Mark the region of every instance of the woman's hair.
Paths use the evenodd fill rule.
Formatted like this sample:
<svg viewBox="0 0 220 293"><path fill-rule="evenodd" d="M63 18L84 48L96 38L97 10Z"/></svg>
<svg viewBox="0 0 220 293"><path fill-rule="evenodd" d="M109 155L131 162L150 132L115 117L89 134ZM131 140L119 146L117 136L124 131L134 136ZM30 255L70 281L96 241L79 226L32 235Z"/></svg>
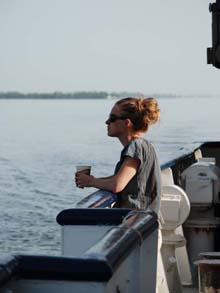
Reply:
<svg viewBox="0 0 220 293"><path fill-rule="evenodd" d="M115 105L119 106L123 116L130 119L133 124L133 130L136 131L145 132L148 130L148 126L153 124L157 122L159 120L160 116L160 110L158 106L158 102L153 98L140 98L128 97L117 101Z"/></svg>

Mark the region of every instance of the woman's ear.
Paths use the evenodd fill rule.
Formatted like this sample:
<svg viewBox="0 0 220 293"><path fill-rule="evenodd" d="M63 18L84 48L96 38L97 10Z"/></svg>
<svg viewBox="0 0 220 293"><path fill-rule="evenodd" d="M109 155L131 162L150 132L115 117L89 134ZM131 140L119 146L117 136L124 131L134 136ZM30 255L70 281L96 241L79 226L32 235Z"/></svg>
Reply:
<svg viewBox="0 0 220 293"><path fill-rule="evenodd" d="M126 128L127 126L128 128L132 126L132 123L130 119L128 118L126 118L125 121Z"/></svg>

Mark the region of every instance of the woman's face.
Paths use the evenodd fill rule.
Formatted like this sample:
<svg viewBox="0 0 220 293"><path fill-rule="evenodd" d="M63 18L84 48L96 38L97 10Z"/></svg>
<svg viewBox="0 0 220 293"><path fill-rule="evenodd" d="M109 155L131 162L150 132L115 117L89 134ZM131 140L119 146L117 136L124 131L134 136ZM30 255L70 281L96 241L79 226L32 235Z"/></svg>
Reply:
<svg viewBox="0 0 220 293"><path fill-rule="evenodd" d="M122 113L119 106L115 105L112 109L108 118L105 123L107 124L107 132L108 136L115 137L120 137L123 133L124 135L125 127L125 122L126 118Z"/></svg>

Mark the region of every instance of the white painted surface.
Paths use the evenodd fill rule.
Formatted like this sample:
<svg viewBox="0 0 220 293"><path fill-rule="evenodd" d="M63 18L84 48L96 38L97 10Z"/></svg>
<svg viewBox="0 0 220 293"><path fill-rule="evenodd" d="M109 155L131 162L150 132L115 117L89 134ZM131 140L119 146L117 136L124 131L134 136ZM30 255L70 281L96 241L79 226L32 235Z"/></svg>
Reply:
<svg viewBox="0 0 220 293"><path fill-rule="evenodd" d="M173 230L174 229L183 224L188 217L189 216L190 208L190 203L188 197L183 189L176 185L170 185L166 186L163 186L162 191L161 205L161 209L160 211L162 215L162 217L165 223L163 224L162 225L162 229L168 230L169 229Z"/></svg>
<svg viewBox="0 0 220 293"><path fill-rule="evenodd" d="M62 255L67 256L80 256L87 250L98 242L113 226L109 226L105 225L106 226L96 225L67 225L62 227Z"/></svg>
<svg viewBox="0 0 220 293"><path fill-rule="evenodd" d="M191 273L189 259L186 247L186 245L185 245L181 247L176 247L175 254L177 261L178 272L179 272L181 283L184 286L188 286L192 285L192 275ZM180 226L175 230L175 234L178 234L183 236L184 237L182 226Z"/></svg>
<svg viewBox="0 0 220 293"><path fill-rule="evenodd" d="M191 204L212 204L213 201L219 201L218 196L220 189L220 169L211 162L202 160L192 165L185 170L184 171L181 176L185 186L185 190L190 200Z"/></svg>
<svg viewBox="0 0 220 293"><path fill-rule="evenodd" d="M182 289L180 275L179 273L176 255L176 249L179 247L184 247L183 252L186 252L185 247L186 240L183 233L178 234L176 228L182 225L188 217L190 212L190 204L187 196L184 190L178 186L174 185L170 185L166 186L163 186L162 192L161 207L160 211L162 215L164 222L161 229L162 235L162 245L160 253L161 253L164 271L166 276L166 280L168 287L168 292L182 292ZM183 270L188 270L188 266L184 266L180 268ZM181 254L181 251L179 251L180 256L179 261L185 256ZM158 285L158 291L162 292L163 288L159 289ZM164 273L160 271L160 275Z"/></svg>
<svg viewBox="0 0 220 293"><path fill-rule="evenodd" d="M161 175L162 186L167 185L172 185L174 184L174 180L171 168L166 168L168 169L162 170Z"/></svg>

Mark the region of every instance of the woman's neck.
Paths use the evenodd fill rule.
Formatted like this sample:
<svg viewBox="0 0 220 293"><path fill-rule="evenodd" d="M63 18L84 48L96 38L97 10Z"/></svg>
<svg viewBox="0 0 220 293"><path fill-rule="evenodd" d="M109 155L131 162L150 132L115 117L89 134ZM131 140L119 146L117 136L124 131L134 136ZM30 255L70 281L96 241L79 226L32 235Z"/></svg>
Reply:
<svg viewBox="0 0 220 293"><path fill-rule="evenodd" d="M128 134L121 137L119 137L120 142L121 142L124 147L128 145L133 139L142 137L143 135L143 133L130 133L132 134Z"/></svg>

